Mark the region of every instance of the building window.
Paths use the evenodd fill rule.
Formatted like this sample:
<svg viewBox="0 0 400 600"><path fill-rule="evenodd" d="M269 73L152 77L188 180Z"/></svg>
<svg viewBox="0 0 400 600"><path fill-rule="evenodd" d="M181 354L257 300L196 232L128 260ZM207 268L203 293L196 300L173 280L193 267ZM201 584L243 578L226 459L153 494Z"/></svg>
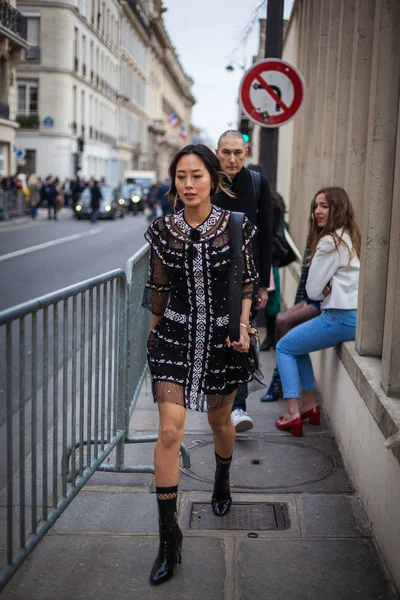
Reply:
<svg viewBox="0 0 400 600"><path fill-rule="evenodd" d="M82 37L82 74L85 78L86 74L86 37L84 34Z"/></svg>
<svg viewBox="0 0 400 600"><path fill-rule="evenodd" d="M25 60L40 60L40 17L31 17L27 16L27 40L31 46L30 48L25 51Z"/></svg>
<svg viewBox="0 0 400 600"><path fill-rule="evenodd" d="M4 152L5 148L4 145L0 145L0 176L5 176L5 150Z"/></svg>
<svg viewBox="0 0 400 600"><path fill-rule="evenodd" d="M17 109L18 115L25 116L36 116L38 113L38 84L35 80L31 82L18 82L18 88Z"/></svg>
<svg viewBox="0 0 400 600"><path fill-rule="evenodd" d="M83 137L85 134L85 93L83 89L81 92L81 133Z"/></svg>
<svg viewBox="0 0 400 600"><path fill-rule="evenodd" d="M105 2L103 2L102 5L102 28L101 32L104 37L105 29L105 19L106 15L105 10Z"/></svg>
<svg viewBox="0 0 400 600"><path fill-rule="evenodd" d="M34 149L26 149L25 162L25 164L23 170L26 173L35 173L36 171L36 150Z"/></svg>
<svg viewBox="0 0 400 600"><path fill-rule="evenodd" d="M73 45L74 51L74 70L77 71L78 71L79 64L78 57L78 28L76 27L74 27L74 47Z"/></svg>
<svg viewBox="0 0 400 600"><path fill-rule="evenodd" d="M0 58L0 104L7 105L8 103L8 96L7 75L7 63L5 58ZM0 109L0 114L3 114L7 109L3 108L2 112ZM0 118L9 118L7 117L1 116Z"/></svg>
<svg viewBox="0 0 400 600"><path fill-rule="evenodd" d="M97 48L96 53L96 84L98 87L99 83L99 48Z"/></svg>
<svg viewBox="0 0 400 600"><path fill-rule="evenodd" d="M72 127L73 133L77 133L77 88L74 84L73 89L73 120Z"/></svg>
<svg viewBox="0 0 400 600"><path fill-rule="evenodd" d="M94 80L94 44L92 40L90 43L90 70L91 68L90 75L90 80L92 84Z"/></svg>

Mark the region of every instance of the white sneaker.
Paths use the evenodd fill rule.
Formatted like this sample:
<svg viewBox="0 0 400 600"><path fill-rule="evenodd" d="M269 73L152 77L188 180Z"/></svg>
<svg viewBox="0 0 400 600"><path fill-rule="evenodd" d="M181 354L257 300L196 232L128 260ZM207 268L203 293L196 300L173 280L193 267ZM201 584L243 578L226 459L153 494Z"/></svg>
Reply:
<svg viewBox="0 0 400 600"><path fill-rule="evenodd" d="M253 422L251 418L244 410L240 409L234 409L231 414L231 419L237 433L241 433L245 432L253 428Z"/></svg>

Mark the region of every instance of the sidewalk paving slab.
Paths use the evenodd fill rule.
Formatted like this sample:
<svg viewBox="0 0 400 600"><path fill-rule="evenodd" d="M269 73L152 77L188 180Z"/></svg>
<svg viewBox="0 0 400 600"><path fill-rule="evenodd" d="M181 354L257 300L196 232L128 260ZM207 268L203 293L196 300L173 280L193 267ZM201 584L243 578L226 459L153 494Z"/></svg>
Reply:
<svg viewBox="0 0 400 600"><path fill-rule="evenodd" d="M15 575L1 595L1 600L98 600L143 598L150 600L167 597L176 600L322 600L398 600L375 545L367 518L344 467L339 451L325 415L319 427L305 425L303 438L299 439L274 429L274 421L284 410L285 402L260 403L261 390L248 398L248 411L254 419L255 428L247 434L238 435L231 472L234 512L236 503L282 503L286 507L290 527L282 530L222 530L215 518L211 529L190 528L193 503L209 504L213 485L214 461L212 437L205 414L187 412L184 443L190 448L191 471L181 474L179 489L179 522L184 534L183 560L170 581L161 587L151 587L147 580L158 548L157 516L153 474L96 473ZM141 393L131 422L130 433L157 433L158 417L147 379ZM154 444L125 445L125 464L152 464ZM262 353L263 370L268 381L275 363L274 352Z"/></svg>

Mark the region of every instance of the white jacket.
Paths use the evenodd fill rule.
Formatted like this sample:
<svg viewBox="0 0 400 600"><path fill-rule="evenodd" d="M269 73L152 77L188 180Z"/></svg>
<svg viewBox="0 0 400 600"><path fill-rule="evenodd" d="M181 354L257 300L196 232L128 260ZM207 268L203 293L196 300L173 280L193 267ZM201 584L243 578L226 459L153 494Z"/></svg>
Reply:
<svg viewBox="0 0 400 600"><path fill-rule="evenodd" d="M352 242L348 233L338 230L337 235L345 240L350 250L340 243L336 251L334 240L331 235L324 236L319 242L310 266L306 286L307 295L311 300L322 301L321 309L357 309L360 262L357 256L354 256L349 264L350 254L352 247ZM323 288L331 282L331 293L327 296L323 296Z"/></svg>

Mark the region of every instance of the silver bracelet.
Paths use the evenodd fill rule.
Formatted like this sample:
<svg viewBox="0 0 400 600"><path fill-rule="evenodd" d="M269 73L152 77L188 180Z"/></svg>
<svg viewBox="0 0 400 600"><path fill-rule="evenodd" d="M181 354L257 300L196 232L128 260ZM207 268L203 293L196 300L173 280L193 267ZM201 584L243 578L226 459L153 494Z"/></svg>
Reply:
<svg viewBox="0 0 400 600"><path fill-rule="evenodd" d="M248 329L248 325L245 324L240 322L240 326L245 327L247 329Z"/></svg>

